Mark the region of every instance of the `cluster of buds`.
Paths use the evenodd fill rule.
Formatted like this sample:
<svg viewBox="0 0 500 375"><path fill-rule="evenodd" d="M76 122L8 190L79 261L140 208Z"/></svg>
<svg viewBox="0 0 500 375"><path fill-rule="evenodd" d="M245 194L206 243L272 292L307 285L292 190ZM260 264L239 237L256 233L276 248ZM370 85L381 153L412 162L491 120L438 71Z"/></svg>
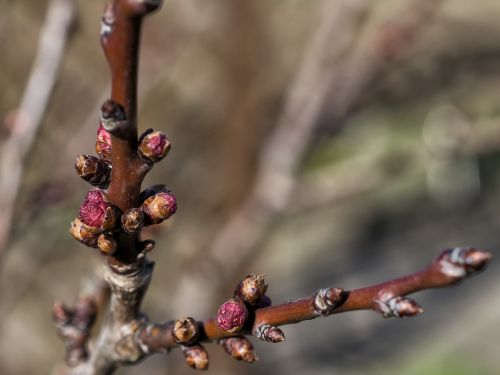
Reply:
<svg viewBox="0 0 500 375"><path fill-rule="evenodd" d="M221 305L217 313L217 324L219 328L228 333L232 334L240 332L247 323L248 319L256 309L271 306L271 300L266 294L268 286L264 279L263 275L250 274L241 281L235 289L233 297ZM254 332L259 339L270 342L279 342L284 340L284 334L279 328L270 326L263 329L258 329ZM235 353L236 349L227 350L228 352ZM230 341L231 345L236 344ZM249 348L241 343L245 347L249 350ZM226 343L226 346L230 344Z"/></svg>
<svg viewBox="0 0 500 375"><path fill-rule="evenodd" d="M106 231L110 230L114 227L116 222L117 210L112 204L108 202L107 198L102 190L90 190L87 194L80 208L79 217L74 220L71 224L70 231L74 238L88 246L95 247L104 242L101 239L101 234Z"/></svg>
<svg viewBox="0 0 500 375"><path fill-rule="evenodd" d="M109 202L103 190L90 190L80 208L79 216L71 223L70 232L77 240L91 247L98 247L103 254L111 255L117 250L116 232L120 230L128 234L135 234L140 232L145 225L158 224L172 216L176 212L177 204L175 196L163 185L155 185L141 193L140 197L141 205L127 210L118 218L119 210ZM98 157L87 155L78 155L75 164L76 171L81 178L100 189L106 189L111 182L112 158L112 149L111 134L120 137L128 131L127 118L124 108L118 103L112 100L108 100L102 105L99 127L97 131L95 148ZM171 146L167 136L161 132L149 129L140 136L137 151L141 159L148 164L160 161L167 155ZM151 251L155 243L151 241L143 241L141 251Z"/></svg>
<svg viewBox="0 0 500 375"><path fill-rule="evenodd" d="M198 370L204 370L208 369L209 362L208 353L204 347L204 346L198 343L200 336L200 330L197 322L192 317L186 317L176 320L172 332L172 336L174 340L181 348L185 358L186 363L191 367Z"/></svg>

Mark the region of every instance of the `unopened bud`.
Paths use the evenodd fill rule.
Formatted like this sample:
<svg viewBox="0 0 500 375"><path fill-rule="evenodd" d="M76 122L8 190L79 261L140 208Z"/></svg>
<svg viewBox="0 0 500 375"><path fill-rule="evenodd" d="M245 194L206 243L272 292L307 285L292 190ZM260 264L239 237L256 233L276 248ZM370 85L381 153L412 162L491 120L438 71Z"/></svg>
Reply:
<svg viewBox="0 0 500 375"><path fill-rule="evenodd" d="M458 281L467 276L469 276L481 271L485 268L492 257L492 254L488 251L478 249L474 247L464 247L462 248L456 248L445 250L436 260L442 273L449 277L454 278Z"/></svg>
<svg viewBox="0 0 500 375"><path fill-rule="evenodd" d="M110 255L114 254L117 248L117 244L116 241L110 234L106 233L101 233L98 238L97 245L99 249L103 255Z"/></svg>
<svg viewBox="0 0 500 375"><path fill-rule="evenodd" d="M113 132L120 126L122 122L126 120L125 110L120 104L108 98L101 107L101 124L104 129L109 132Z"/></svg>
<svg viewBox="0 0 500 375"><path fill-rule="evenodd" d="M170 149L171 145L166 134L162 132L149 129L140 137L139 144L139 150L142 155L147 159L153 162L158 162L166 156Z"/></svg>
<svg viewBox="0 0 500 375"><path fill-rule="evenodd" d="M75 166L78 175L83 179L88 182L92 185L102 188L106 188L110 181L111 170L107 164L100 159L96 157L87 155L78 155L76 159Z"/></svg>
<svg viewBox="0 0 500 375"><path fill-rule="evenodd" d="M95 148L96 152L100 158L108 164L111 164L112 160L112 153L111 138L110 134L106 131L102 125L98 129L96 139L96 143Z"/></svg>
<svg viewBox="0 0 500 375"><path fill-rule="evenodd" d="M248 317L248 311L243 301L238 298L232 298L221 305L217 313L217 323L218 327L225 331L229 333L233 333L237 332L242 329L243 326Z"/></svg>
<svg viewBox="0 0 500 375"><path fill-rule="evenodd" d="M100 190L90 190L87 194L80 208L79 216L82 222L87 225L98 229L105 230L113 228L116 220L116 212L114 208L106 199L104 193Z"/></svg>
<svg viewBox="0 0 500 375"><path fill-rule="evenodd" d="M414 300L400 296L396 296L391 298L383 297L374 301L375 303L375 310L381 313L385 318L396 317L411 317L423 313L423 309Z"/></svg>
<svg viewBox="0 0 500 375"><path fill-rule="evenodd" d="M70 232L73 237L77 240L90 247L97 247L97 242L100 231L97 229L88 225L84 224L79 218L75 218L71 223L70 228Z"/></svg>
<svg viewBox="0 0 500 375"><path fill-rule="evenodd" d="M124 213L121 217L122 226L125 232L130 233L135 233L140 232L142 228L144 223L144 215L141 209L137 208L131 208Z"/></svg>
<svg viewBox="0 0 500 375"><path fill-rule="evenodd" d="M258 302L264 295L266 291L268 286L265 282L264 275L260 275L250 274L241 281L238 285L235 291L235 295L240 298L244 301L252 305Z"/></svg>
<svg viewBox="0 0 500 375"><path fill-rule="evenodd" d="M243 337L231 337L219 340L219 343L223 348L226 353L230 355L237 360L242 360L246 362L251 363L255 362L258 358L255 353L252 343L247 339Z"/></svg>
<svg viewBox="0 0 500 375"><path fill-rule="evenodd" d="M172 192L161 192L150 197L145 200L142 206L143 211L145 216L145 224L157 224L167 219L172 216L176 212L177 208L177 204L176 199Z"/></svg>
<svg viewBox="0 0 500 375"><path fill-rule="evenodd" d="M277 343L281 342L285 340L285 336L282 330L276 326L272 326L268 324L263 324L257 328L255 332L255 336L261 340L272 343Z"/></svg>
<svg viewBox="0 0 500 375"><path fill-rule="evenodd" d="M194 343L198 340L199 336L199 328L197 322L193 318L189 317L185 317L176 321L172 330L172 335L176 343L182 345L190 345Z"/></svg>
<svg viewBox="0 0 500 375"><path fill-rule="evenodd" d="M194 345L196 346L185 347L181 348L183 353L187 364L191 367L198 370L207 370L209 363L208 353L205 348L201 345Z"/></svg>
<svg viewBox="0 0 500 375"><path fill-rule="evenodd" d="M95 321L97 314L97 305L94 298L87 296L80 296L76 301L74 307L74 315L72 321L73 325L78 329L82 331L88 331Z"/></svg>

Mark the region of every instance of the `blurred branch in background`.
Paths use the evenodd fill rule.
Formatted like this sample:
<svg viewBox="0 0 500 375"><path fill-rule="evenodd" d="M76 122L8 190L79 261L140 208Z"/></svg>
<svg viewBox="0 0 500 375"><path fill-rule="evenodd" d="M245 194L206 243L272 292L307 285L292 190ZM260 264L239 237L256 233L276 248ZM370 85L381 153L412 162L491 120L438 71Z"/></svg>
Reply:
<svg viewBox="0 0 500 375"><path fill-rule="evenodd" d="M394 19L377 24L375 34L367 36L363 31L370 18L371 2L359 0L333 2L325 0L319 8L320 20L311 40L306 49L294 80L291 84L275 129L269 135L260 153L256 176L248 196L219 230L195 267L195 273L188 273L179 281L174 304L177 313L192 312L193 294L204 299L198 306L203 309L209 306L216 292L250 256L257 256L256 250L277 217L289 208L292 193L297 187L297 173L313 139L324 112L335 115L334 127L338 127L339 121L359 100L367 88L390 63L396 62L403 56L439 6L440 1L409 1L404 8ZM348 182L345 189L340 188L337 196L340 200L353 185ZM205 293L200 297L201 284ZM367 183L366 189L374 186Z"/></svg>
<svg viewBox="0 0 500 375"><path fill-rule="evenodd" d="M49 5L45 22L41 30L37 53L21 102L15 113L9 137L2 146L0 157L0 259L3 257L9 238L15 213L14 209L22 178L25 160L34 143L35 138L41 124L58 75L59 66L64 54L72 25L75 18L75 5L74 0L52 0Z"/></svg>

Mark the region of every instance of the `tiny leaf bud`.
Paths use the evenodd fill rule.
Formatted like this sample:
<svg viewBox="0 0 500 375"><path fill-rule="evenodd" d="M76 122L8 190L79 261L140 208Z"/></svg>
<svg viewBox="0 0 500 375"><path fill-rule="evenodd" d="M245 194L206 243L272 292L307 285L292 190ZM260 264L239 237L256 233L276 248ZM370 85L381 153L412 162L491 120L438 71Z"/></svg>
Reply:
<svg viewBox="0 0 500 375"><path fill-rule="evenodd" d="M93 227L87 225L82 222L79 218L75 218L71 223L70 228L70 232L75 239L90 247L97 247L97 241L99 234L99 230Z"/></svg>
<svg viewBox="0 0 500 375"><path fill-rule="evenodd" d="M135 233L140 232L142 228L144 223L144 215L141 209L137 208L131 208L124 213L121 217L121 221L123 229L128 233Z"/></svg>
<svg viewBox="0 0 500 375"><path fill-rule="evenodd" d="M117 248L117 244L114 238L109 234L105 233L101 233L98 238L97 245L99 249L103 255L110 255L114 254Z"/></svg>
<svg viewBox="0 0 500 375"><path fill-rule="evenodd" d="M255 362L258 358L255 353L252 343L244 337L231 337L219 340L219 343L223 348L225 352L237 360L242 360L246 362L251 363Z"/></svg>
<svg viewBox="0 0 500 375"><path fill-rule="evenodd" d="M248 317L248 311L243 301L238 298L232 298L221 305L217 313L217 323L218 327L227 332L232 333L238 332L243 326Z"/></svg>
<svg viewBox="0 0 500 375"><path fill-rule="evenodd" d="M258 302L264 295L266 291L268 286L265 282L264 275L260 275L250 274L241 281L238 285L235 291L235 295L240 298L244 301L252 305Z"/></svg>
<svg viewBox="0 0 500 375"><path fill-rule="evenodd" d="M170 150L171 146L167 136L163 132L157 131L153 131L151 129L142 134L139 145L139 150L142 156L149 160L153 162L157 162L164 158Z"/></svg>
<svg viewBox="0 0 500 375"><path fill-rule="evenodd" d="M116 214L115 210L110 203L108 203L103 192L100 190L90 190L87 194L80 208L79 216L82 222L87 225L98 229L105 230L111 229L114 225L116 220Z"/></svg>
<svg viewBox="0 0 500 375"><path fill-rule="evenodd" d="M276 326L272 326L268 324L263 324L256 329L255 336L261 340L272 343L277 343L281 342L285 340L285 336L282 330Z"/></svg>
<svg viewBox="0 0 500 375"><path fill-rule="evenodd" d="M126 120L126 116L124 108L118 103L108 98L101 107L101 125L106 131L111 132L115 131L120 126L122 122Z"/></svg>
<svg viewBox="0 0 500 375"><path fill-rule="evenodd" d="M102 188L106 188L109 184L110 180L111 170L109 166L104 162L100 159L96 157L87 155L78 155L76 159L75 166L78 175L83 179L88 182L92 185Z"/></svg>
<svg viewBox="0 0 500 375"><path fill-rule="evenodd" d="M196 345L194 346L186 347L182 347L182 351L184 355L187 364L191 367L198 370L207 370L209 363L208 353L205 348L201 345Z"/></svg>
<svg viewBox="0 0 500 375"><path fill-rule="evenodd" d="M172 192L168 191L169 192L161 192L147 198L142 205L142 209L144 213L145 217L145 224L157 224L167 219L172 216L176 212L177 208L177 204L176 199Z"/></svg>
<svg viewBox="0 0 500 375"><path fill-rule="evenodd" d="M189 317L185 317L176 321L172 330L172 335L174 340L177 344L184 345L190 345L194 343L198 340L199 336L199 328L197 322L193 318Z"/></svg>

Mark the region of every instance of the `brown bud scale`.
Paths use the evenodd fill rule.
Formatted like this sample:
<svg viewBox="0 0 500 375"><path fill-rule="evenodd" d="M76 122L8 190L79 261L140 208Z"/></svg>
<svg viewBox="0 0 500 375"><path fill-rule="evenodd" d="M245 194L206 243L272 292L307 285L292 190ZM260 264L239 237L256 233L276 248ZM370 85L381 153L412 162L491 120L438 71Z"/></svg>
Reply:
<svg viewBox="0 0 500 375"><path fill-rule="evenodd" d="M131 208L124 213L121 217L121 221L122 227L126 233L135 233L139 232L143 228L144 220L144 215L141 209L137 208Z"/></svg>
<svg viewBox="0 0 500 375"><path fill-rule="evenodd" d="M99 229L89 226L83 223L79 218L75 218L71 223L70 228L70 232L73 237L77 240L90 247L97 247L97 242L100 231Z"/></svg>
<svg viewBox="0 0 500 375"><path fill-rule="evenodd" d="M104 162L100 159L96 157L82 154L77 156L75 163L75 168L79 177L90 183L91 185L96 186L100 188L105 188L109 185L111 173L110 167Z"/></svg>
<svg viewBox="0 0 500 375"><path fill-rule="evenodd" d="M139 150L142 156L149 160L153 162L157 162L164 158L170 150L171 146L167 136L163 132L157 131L153 131L150 129L143 134L140 139Z"/></svg>
<svg viewBox="0 0 500 375"><path fill-rule="evenodd" d="M255 353L252 343L244 337L232 337L219 340L219 344L223 347L224 351L232 357L237 360L241 360L250 363L252 363L258 360L258 358Z"/></svg>
<svg viewBox="0 0 500 375"><path fill-rule="evenodd" d="M158 224L172 216L176 212L177 208L177 204L175 196L170 192L161 192L147 198L144 202L142 206L142 210L144 214L145 218L145 224Z"/></svg>
<svg viewBox="0 0 500 375"><path fill-rule="evenodd" d="M267 290L268 285L269 284L265 283L264 275L260 275L250 274L243 279L238 285L235 291L235 295L242 299L244 301L252 305L258 302L264 295Z"/></svg>
<svg viewBox="0 0 500 375"><path fill-rule="evenodd" d="M99 235L97 245L99 249L103 255L110 255L114 254L117 248L117 244L116 241L110 234L106 233L103 233Z"/></svg>
<svg viewBox="0 0 500 375"><path fill-rule="evenodd" d="M196 345L194 346L186 347L182 347L182 351L184 355L187 364L191 367L198 370L208 370L209 360L208 353L205 348L201 345Z"/></svg>
<svg viewBox="0 0 500 375"><path fill-rule="evenodd" d="M176 321L172 330L172 335L174 340L177 344L184 345L191 345L196 342L199 338L199 329L198 324L193 318L189 317L185 317Z"/></svg>

